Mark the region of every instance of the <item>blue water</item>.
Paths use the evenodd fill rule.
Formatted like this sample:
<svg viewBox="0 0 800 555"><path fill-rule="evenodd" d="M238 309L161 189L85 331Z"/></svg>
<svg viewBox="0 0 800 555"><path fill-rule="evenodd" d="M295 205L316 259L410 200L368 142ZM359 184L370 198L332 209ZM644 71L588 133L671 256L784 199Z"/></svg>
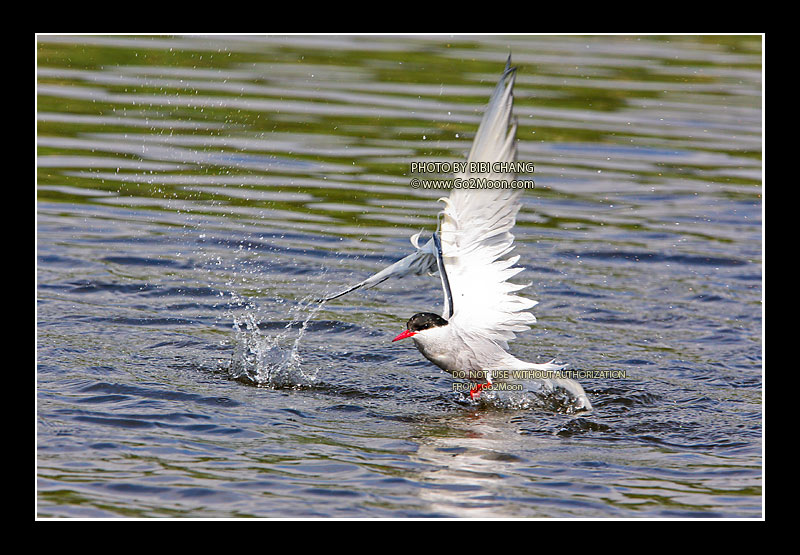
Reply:
<svg viewBox="0 0 800 555"><path fill-rule="evenodd" d="M37 331L37 516L42 517L679 517L762 517L763 254L761 37L752 37L288 37L68 37L38 36ZM435 278L413 276L319 305L312 300L360 280L410 252L409 235L434 228L440 192L409 188L409 165L420 160L462 161L509 49L519 70L515 92L520 160L534 162L536 188L525 193L514 237L538 324L511 344L514 355L538 363L557 358L597 377L581 380L595 408L590 414L569 414L553 406L485 395L480 403L466 402L454 379L426 361L411 344L390 342L414 312L441 310L441 289Z"/></svg>

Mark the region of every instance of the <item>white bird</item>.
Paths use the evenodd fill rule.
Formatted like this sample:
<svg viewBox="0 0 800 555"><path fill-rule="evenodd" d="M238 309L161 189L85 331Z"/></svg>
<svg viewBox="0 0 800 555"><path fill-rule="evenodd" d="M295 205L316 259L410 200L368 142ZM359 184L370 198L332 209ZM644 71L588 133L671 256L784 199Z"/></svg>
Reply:
<svg viewBox="0 0 800 555"><path fill-rule="evenodd" d="M415 252L345 291L321 300L327 301L363 287L372 287L391 277L402 277L409 274L439 273L444 296L443 314L419 313L409 318L406 330L392 340L412 338L417 348L426 358L445 371L474 383L469 395L474 399L496 382L509 381L520 376L535 375L534 381L548 390L563 389L572 395L575 409L590 410L591 404L580 384L574 380L547 376L566 367L552 362L541 364L525 362L507 352L509 342L519 332L526 331L537 319L528 311L538 302L519 296L515 292L526 287L506 281L525 269L515 266L520 256L504 257L514 248L512 230L521 204L522 188L454 188L449 197L438 199L446 204L440 214L439 229L423 247L419 245L420 232L411 237ZM510 67L510 59L490 99L468 156L466 168L473 162L504 163L516 162L516 120L512 117L513 95L516 68ZM482 178L511 182L515 174L491 171L487 173L458 173L455 178Z"/></svg>

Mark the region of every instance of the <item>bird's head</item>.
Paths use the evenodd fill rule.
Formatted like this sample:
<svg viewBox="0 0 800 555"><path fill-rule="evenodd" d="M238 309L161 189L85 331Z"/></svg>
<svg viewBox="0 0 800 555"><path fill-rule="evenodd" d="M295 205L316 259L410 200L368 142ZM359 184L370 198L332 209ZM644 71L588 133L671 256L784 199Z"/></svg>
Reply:
<svg viewBox="0 0 800 555"><path fill-rule="evenodd" d="M424 335L427 330L431 330L436 328L440 328L447 325L448 321L436 314L432 313L417 313L408 320L407 325L407 329L392 340L393 342L420 334Z"/></svg>

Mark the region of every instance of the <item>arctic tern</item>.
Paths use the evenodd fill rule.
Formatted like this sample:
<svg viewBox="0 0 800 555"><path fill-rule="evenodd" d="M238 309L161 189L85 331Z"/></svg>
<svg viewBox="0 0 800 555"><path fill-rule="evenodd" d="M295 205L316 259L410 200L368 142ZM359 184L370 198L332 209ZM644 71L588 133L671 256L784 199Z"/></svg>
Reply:
<svg viewBox="0 0 800 555"><path fill-rule="evenodd" d="M553 361L542 364L525 362L507 352L509 341L515 338L515 333L528 330L537 319L528 311L539 302L519 296L515 292L528 286L510 283L506 281L525 269L516 265L520 256L502 258L514 248L512 230L521 204L522 188L453 188L449 196L440 198L445 207L439 214L439 228L425 244L420 245L421 232L410 237L415 252L346 290L319 301L326 302L361 288L373 287L390 278L399 278L410 274L439 273L444 297L443 315L426 312L413 315L407 322L407 328L392 341L411 337L417 348L426 358L445 371L474 383L469 396L477 399L482 389L492 388L493 384L528 374L546 391L565 390L572 395L575 409L590 410L591 404L580 383L557 374L566 367ZM516 119L512 116L515 67L510 66L510 56L504 71L491 97L477 132L462 172L453 177L464 180L475 178L508 182L514 180L514 174L501 171L516 162ZM470 167L478 167L489 172L471 173ZM470 162L486 162L474 166Z"/></svg>

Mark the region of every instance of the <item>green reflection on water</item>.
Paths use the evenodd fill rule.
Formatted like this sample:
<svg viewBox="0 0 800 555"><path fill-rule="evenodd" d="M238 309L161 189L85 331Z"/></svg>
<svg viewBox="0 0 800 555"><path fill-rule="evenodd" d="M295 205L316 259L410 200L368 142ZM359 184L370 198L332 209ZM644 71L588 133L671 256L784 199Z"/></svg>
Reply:
<svg viewBox="0 0 800 555"><path fill-rule="evenodd" d="M733 107L760 107L760 97L725 91L741 82L724 72L760 71L761 38L757 36L603 37L428 37L362 37L340 48L308 46L296 41L245 44L213 36L206 45L175 37L121 37L105 38L120 44L97 44L74 37L75 44L40 39L37 49L38 68L95 71L99 75L140 75L144 67L154 70L184 68L186 75L168 77L186 84L151 86L144 74L138 84L97 83L69 73L39 76L39 87L56 86L74 90L101 89L99 98L75 98L45 91L38 95L38 113L119 117L115 121L71 122L43 116L36 127L39 138L66 138L126 136L179 137L236 137L298 141L298 148L246 152L290 161L311 163L312 169L290 173L217 162L168 171L118 170L119 180L105 172L101 178L92 177L93 168L38 168L38 201L97 204L98 197L61 191L63 186L116 193L118 197L181 200L205 203L235 207L262 207L327 217L340 224L397 225L365 214L375 201L417 198L403 191L409 161L416 159L460 159L466 151L503 56L510 48L519 68L516 101L520 142L531 146L569 144L656 146L723 154L759 164L762 150L747 143L705 141L702 129L692 136L661 136L660 126L625 125L624 118L595 125L569 113L610 114L629 111L634 100L647 101L657 110L662 100L687 110L686 119L709 104L730 102ZM159 178L179 176L284 176L288 185L246 185L256 190L299 191L313 195L314 201L248 199L247 195L227 195ZM664 160L628 173L635 183L676 179L709 182L703 171L717 167ZM114 151L104 150L39 145L38 156L71 155L146 161L126 151ZM240 71L229 80L274 87L271 92L236 93L202 85L229 81L225 73ZM196 122L196 129L150 128L125 124L126 118ZM352 84L353 101L297 96L298 90L323 90L333 81L332 92L347 94ZM172 99L186 101L196 97L234 101L234 107L169 105ZM760 181L743 175L722 175L711 180L733 186L760 186ZM336 172L313 169L314 164L346 165L354 169L355 180L342 181ZM348 155L348 149L399 147L411 154ZM361 93L402 100L397 106L359 105ZM350 79L314 76L321 70L359 69ZM306 152L301 142L321 138L330 154ZM758 200L760 192L730 188L719 194ZM239 151L211 142L208 146L184 147L234 155ZM425 106L422 119L414 106L414 100L434 101L443 107L440 120L436 107ZM274 110L247 107L246 99L274 101ZM521 158L550 163L553 156L528 154L523 148ZM363 212L331 209L336 202L365 207ZM670 54L651 55L641 46L669 48ZM290 186L294 178L317 180L320 185ZM145 210L173 210L171 204L141 206ZM545 214L541 225L558 225L558 221ZM218 69L220 78L200 72ZM280 64L280 71L271 73L269 64ZM579 216L570 220L593 225ZM453 117L446 106L459 107ZM551 195L545 186L536 195ZM591 158L581 168L592 168ZM563 43L575 43L571 52ZM390 44L392 49L371 48Z"/></svg>

